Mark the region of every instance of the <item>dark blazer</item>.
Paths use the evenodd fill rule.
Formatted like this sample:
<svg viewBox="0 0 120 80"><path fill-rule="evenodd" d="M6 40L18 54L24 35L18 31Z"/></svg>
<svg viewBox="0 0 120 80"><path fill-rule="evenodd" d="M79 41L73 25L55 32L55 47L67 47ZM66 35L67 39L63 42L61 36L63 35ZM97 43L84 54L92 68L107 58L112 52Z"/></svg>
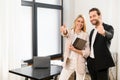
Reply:
<svg viewBox="0 0 120 80"><path fill-rule="evenodd" d="M93 45L94 50L95 62L95 69L98 70L104 69L115 66L114 62L111 56L111 53L109 49L111 43L111 39L112 39L114 34L114 30L112 26L104 23L103 24L105 31L105 36L102 35L98 33L96 35L95 41ZM91 45L91 41L94 29L93 29L90 34L89 41L90 39L90 47Z"/></svg>

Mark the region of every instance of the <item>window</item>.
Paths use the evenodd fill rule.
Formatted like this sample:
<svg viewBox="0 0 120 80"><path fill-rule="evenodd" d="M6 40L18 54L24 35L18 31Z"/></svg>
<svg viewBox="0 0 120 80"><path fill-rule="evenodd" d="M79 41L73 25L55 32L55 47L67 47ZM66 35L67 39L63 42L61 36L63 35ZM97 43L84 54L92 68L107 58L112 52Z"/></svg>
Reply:
<svg viewBox="0 0 120 80"><path fill-rule="evenodd" d="M57 57L61 56L61 53L63 53L63 40L61 36L60 35L59 29L60 27L63 22L63 7L62 9L63 5L62 2L64 1L60 0L32 0L34 1L30 0L25 0L27 1L22 1L22 5L25 6L33 7L32 8L32 40L33 56L47 56L49 55L53 57Z"/></svg>
<svg viewBox="0 0 120 80"><path fill-rule="evenodd" d="M61 15L60 17L60 10L49 9L43 8L38 8L37 11L37 44L38 56L54 55L55 54L61 53L61 46L60 48L61 44L61 37L59 32L59 28L61 24L60 23L61 19L60 21L61 17L60 19Z"/></svg>

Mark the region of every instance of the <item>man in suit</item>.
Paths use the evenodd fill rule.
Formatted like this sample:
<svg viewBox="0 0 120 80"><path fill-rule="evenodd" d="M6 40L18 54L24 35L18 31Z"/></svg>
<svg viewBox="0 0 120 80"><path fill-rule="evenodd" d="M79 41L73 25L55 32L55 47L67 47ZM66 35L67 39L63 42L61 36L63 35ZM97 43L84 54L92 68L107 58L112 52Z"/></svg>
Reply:
<svg viewBox="0 0 120 80"><path fill-rule="evenodd" d="M87 59L87 65L91 78L91 80L109 80L109 74L108 76L109 68L114 66L115 66L115 65L111 56L111 53L109 49L111 43L111 39L112 39L114 34L114 30L112 26L104 23L102 21L101 13L99 9L97 8L93 8L89 10L90 21L95 28L91 31L89 39L90 41L90 47L91 51L90 55Z"/></svg>

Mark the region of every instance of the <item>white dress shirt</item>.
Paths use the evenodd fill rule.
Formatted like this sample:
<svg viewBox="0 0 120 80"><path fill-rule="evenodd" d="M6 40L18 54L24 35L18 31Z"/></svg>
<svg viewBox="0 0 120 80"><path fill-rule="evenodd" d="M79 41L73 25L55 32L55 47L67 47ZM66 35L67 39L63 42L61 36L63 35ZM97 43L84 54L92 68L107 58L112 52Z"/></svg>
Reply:
<svg viewBox="0 0 120 80"><path fill-rule="evenodd" d="M91 51L90 56L91 58L95 58L94 53L93 45L94 45L95 40L97 32L97 30L95 28L92 36L91 44L90 48L91 46Z"/></svg>

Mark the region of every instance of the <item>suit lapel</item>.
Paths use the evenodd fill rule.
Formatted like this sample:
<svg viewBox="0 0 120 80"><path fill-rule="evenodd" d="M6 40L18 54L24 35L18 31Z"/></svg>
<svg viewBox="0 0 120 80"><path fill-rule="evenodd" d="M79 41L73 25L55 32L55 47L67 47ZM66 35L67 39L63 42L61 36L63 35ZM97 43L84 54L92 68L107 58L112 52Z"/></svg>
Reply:
<svg viewBox="0 0 120 80"><path fill-rule="evenodd" d="M97 32L94 43L95 43L99 36L98 32Z"/></svg>
<svg viewBox="0 0 120 80"><path fill-rule="evenodd" d="M90 34L90 39L89 37L90 43L90 47L91 45L92 37L94 30L95 29L93 29Z"/></svg>

